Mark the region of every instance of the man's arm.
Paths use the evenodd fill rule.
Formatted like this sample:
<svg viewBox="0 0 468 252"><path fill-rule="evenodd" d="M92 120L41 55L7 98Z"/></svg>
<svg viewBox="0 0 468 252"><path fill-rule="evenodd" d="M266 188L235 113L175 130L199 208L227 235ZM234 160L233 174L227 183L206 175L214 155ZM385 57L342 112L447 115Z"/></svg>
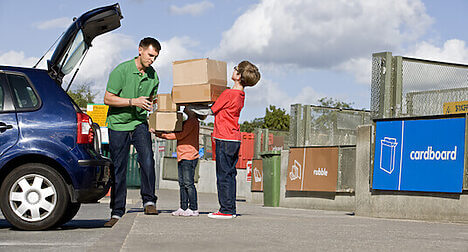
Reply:
<svg viewBox="0 0 468 252"><path fill-rule="evenodd" d="M116 95L106 90L104 98L104 103L107 105L115 107L121 107L136 106L148 111L150 111L152 106L152 102L148 100L149 97L142 96L137 98L123 98Z"/></svg>

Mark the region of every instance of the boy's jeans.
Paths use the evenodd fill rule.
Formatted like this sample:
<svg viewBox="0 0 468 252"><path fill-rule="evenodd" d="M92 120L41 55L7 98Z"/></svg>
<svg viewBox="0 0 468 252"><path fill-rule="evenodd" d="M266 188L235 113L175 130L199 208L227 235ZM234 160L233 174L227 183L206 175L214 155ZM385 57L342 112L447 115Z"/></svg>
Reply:
<svg viewBox="0 0 468 252"><path fill-rule="evenodd" d="M114 216L121 216L125 213L126 197L127 192L126 181L126 174L130 148L130 144L133 144L136 149L138 156L137 160L140 165L141 183L140 193L142 197L143 204L155 204L157 199L155 195L155 173L151 137L147 124L144 123L139 125L132 131L116 131L109 129L109 143L111 158L114 164L114 174L111 192L111 202L110 206L112 210L111 215Z"/></svg>
<svg viewBox="0 0 468 252"><path fill-rule="evenodd" d="M198 158L194 160L181 160L178 164L178 175L180 190L180 208L184 210L188 208L194 211L198 209L197 196L197 192L194 183L195 170L198 162Z"/></svg>
<svg viewBox="0 0 468 252"><path fill-rule="evenodd" d="M216 166L217 184L218 198L220 206L219 212L227 214L236 214L236 179L237 171L235 167L238 160L238 155L240 147L241 142L225 141L216 139Z"/></svg>

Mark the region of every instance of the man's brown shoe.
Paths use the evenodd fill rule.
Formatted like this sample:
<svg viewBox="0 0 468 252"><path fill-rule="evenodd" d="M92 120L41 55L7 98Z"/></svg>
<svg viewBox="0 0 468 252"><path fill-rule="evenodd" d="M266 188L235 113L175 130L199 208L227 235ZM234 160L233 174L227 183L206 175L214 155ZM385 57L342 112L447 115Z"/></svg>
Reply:
<svg viewBox="0 0 468 252"><path fill-rule="evenodd" d="M117 218L111 218L109 221L104 224L104 227L112 227L120 220Z"/></svg>
<svg viewBox="0 0 468 252"><path fill-rule="evenodd" d="M147 215L158 215L158 212L155 205L146 205L148 206L144 207L144 214Z"/></svg>

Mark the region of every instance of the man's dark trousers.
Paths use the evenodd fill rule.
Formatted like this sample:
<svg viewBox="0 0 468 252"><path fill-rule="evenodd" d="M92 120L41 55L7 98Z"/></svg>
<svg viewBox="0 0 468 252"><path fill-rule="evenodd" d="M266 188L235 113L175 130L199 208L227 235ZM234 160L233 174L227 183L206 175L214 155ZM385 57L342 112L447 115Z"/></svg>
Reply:
<svg viewBox="0 0 468 252"><path fill-rule="evenodd" d="M140 165L141 183L140 193L144 204L151 202L155 204L157 199L155 195L155 164L153 156L151 137L151 134L148 130L148 126L145 122L135 127L134 131L116 131L109 129L109 143L111 158L114 164L114 176L111 193L111 201L110 206L112 210L111 215L114 216L121 216L125 213L126 197L127 194L126 179L127 166L129 157L130 144L133 144L137 152L138 156L137 160Z"/></svg>

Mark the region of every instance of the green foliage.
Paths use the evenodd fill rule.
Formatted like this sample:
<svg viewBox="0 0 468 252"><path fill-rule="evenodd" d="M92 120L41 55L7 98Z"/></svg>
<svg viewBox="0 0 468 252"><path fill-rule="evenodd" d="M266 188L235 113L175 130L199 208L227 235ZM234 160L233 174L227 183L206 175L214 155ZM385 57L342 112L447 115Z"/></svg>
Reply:
<svg viewBox="0 0 468 252"><path fill-rule="evenodd" d="M327 131L335 128L338 115L339 112L337 110L333 110L324 108L322 109L315 109L315 113L313 113L312 118L311 124L313 129L321 131ZM335 108L340 109L352 109L352 103L348 103L340 101L339 100L327 97L324 97L318 100L319 106Z"/></svg>
<svg viewBox="0 0 468 252"><path fill-rule="evenodd" d="M264 118L256 118L251 121L244 121L240 126L240 130L243 132L247 132L251 133L252 132L257 128L262 128L264 123Z"/></svg>
<svg viewBox="0 0 468 252"><path fill-rule="evenodd" d="M92 94L89 83L85 84L83 84L78 86L77 88L73 90L69 90L67 93L75 102L80 108L84 108L86 107L88 103L94 103L94 99L96 96L96 94Z"/></svg>
<svg viewBox="0 0 468 252"><path fill-rule="evenodd" d="M263 128L267 128L272 130L285 131L289 131L290 117L286 112L286 110L280 108L276 108L276 106L270 104L269 108L266 108L266 112L265 114Z"/></svg>
<svg viewBox="0 0 468 252"><path fill-rule="evenodd" d="M352 109L352 107L353 103L348 103L340 101L339 100L327 97L323 97L318 100L319 104L319 106L330 107L342 109Z"/></svg>

